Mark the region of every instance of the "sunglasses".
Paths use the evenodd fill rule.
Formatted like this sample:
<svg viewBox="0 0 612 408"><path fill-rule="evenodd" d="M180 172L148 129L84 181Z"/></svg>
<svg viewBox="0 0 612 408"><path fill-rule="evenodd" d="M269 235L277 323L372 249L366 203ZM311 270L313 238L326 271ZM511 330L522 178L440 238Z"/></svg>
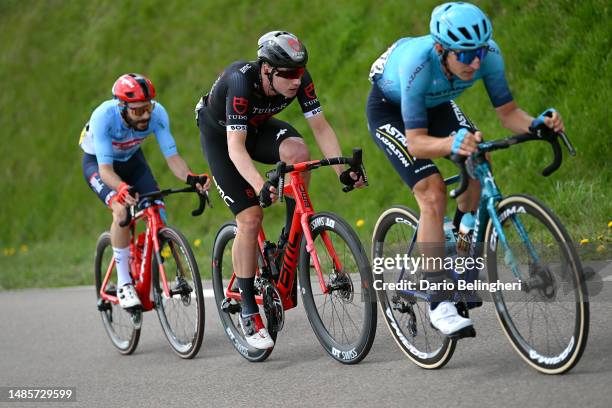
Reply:
<svg viewBox="0 0 612 408"><path fill-rule="evenodd" d="M306 68L301 67L293 69L287 70L280 71L282 70L276 70L276 75L282 78L289 79L299 79L304 75L305 69Z"/></svg>
<svg viewBox="0 0 612 408"><path fill-rule="evenodd" d="M473 50L451 50L456 56L458 61L462 63L467 65L471 64L477 56L481 62L485 58L488 52L488 46L484 46Z"/></svg>
<svg viewBox="0 0 612 408"><path fill-rule="evenodd" d="M137 107L133 107L129 105L127 107L133 115L138 117L143 116L146 112L150 114L154 108L155 104L154 101L153 103L149 103L145 105Z"/></svg>

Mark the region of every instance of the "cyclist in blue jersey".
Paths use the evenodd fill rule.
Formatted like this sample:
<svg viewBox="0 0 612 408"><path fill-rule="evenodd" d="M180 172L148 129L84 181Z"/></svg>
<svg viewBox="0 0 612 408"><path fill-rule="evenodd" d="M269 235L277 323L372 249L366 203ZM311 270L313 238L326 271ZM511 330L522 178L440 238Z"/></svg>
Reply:
<svg viewBox="0 0 612 408"><path fill-rule="evenodd" d="M170 169L181 180L197 188L200 193L204 193L209 188L210 182L204 174L193 174L182 157L178 154L174 139L170 131L168 114L163 106L155 100L155 88L149 79L139 74L130 73L123 75L117 79L112 88L113 99L105 101L95 109L81 134L79 144L84 152L82 163L83 174L90 187L105 204L109 206L113 214L113 221L111 225L111 241L118 275L117 294L121 307L132 308L141 304L134 288L129 269L129 227L122 228L118 225L126 216L125 204L136 205L139 194L157 190L158 186L140 148L140 144L150 135L155 136ZM132 186L136 192L133 197L129 191Z"/></svg>
<svg viewBox="0 0 612 408"><path fill-rule="evenodd" d="M498 46L492 39L492 26L486 15L477 6L462 2L443 3L433 10L430 23L430 34L422 37L400 39L375 61L370 72L370 79L373 84L367 103L368 128L374 140L412 191L420 208L420 216L417 240L419 244L436 244L437 250L421 245L424 255L439 256L444 242L443 221L446 208L446 187L439 171L431 159L457 154L466 156L476 151L478 142L482 141L482 134L454 102L455 98L477 81L482 79L492 104L503 126L515 133L527 132L530 125L541 122L558 131L565 129L561 117L554 109L548 109L535 119L519 108L514 101L505 77L503 57ZM442 298L436 298L430 305L429 314L432 325L445 335L455 335L472 328L472 320L459 316L453 303ZM480 186L478 180L470 180L468 191L459 197L454 222L456 229L464 213L475 211L478 205ZM445 279L445 271L427 270L427 281L438 283Z"/></svg>

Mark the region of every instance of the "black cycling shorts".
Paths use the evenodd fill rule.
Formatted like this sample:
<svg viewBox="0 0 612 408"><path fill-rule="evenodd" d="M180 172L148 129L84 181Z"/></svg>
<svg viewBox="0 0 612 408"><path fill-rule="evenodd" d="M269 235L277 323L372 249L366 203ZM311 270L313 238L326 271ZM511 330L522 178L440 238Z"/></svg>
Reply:
<svg viewBox="0 0 612 408"><path fill-rule="evenodd" d="M216 188L222 199L235 216L245 209L254 206L260 206L257 194L253 188L243 177L237 169L229 156L226 129L213 121L206 111L207 107L198 111L198 126L200 130L200 140L203 152L209 165ZM280 159L279 149L282 142L286 139L292 137L301 137L297 130L287 123L275 118L271 118L256 127L249 126L246 141L246 149L253 160L266 164L276 164Z"/></svg>
<svg viewBox="0 0 612 408"><path fill-rule="evenodd" d="M113 170L121 179L129 185L135 187L136 191L141 194L155 191L159 189L158 185L148 165L141 149L139 149L126 162L118 161L113 161ZM84 153L82 163L83 175L89 186L103 203L107 205L109 200L116 192L103 182L99 174L99 167L96 156Z"/></svg>
<svg viewBox="0 0 612 408"><path fill-rule="evenodd" d="M440 171L431 159L419 159L409 154L406 142L405 129L400 106L388 101L378 87L374 83L368 98L366 110L369 130L373 139L386 156L406 184L412 189L421 180ZM456 104L452 100L427 109L428 123L428 134L437 137L448 137L452 132L465 127L471 132L478 130Z"/></svg>

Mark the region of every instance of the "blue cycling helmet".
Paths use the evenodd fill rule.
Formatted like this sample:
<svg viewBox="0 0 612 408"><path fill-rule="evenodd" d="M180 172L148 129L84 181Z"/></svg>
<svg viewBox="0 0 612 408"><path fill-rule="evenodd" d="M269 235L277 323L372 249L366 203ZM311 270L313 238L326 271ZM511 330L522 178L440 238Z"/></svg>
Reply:
<svg viewBox="0 0 612 408"><path fill-rule="evenodd" d="M446 49L463 50L470 50L485 46L492 35L492 26L487 16L477 7L469 3L459 2L449 2L438 6L433 10L430 23L430 32L433 38Z"/></svg>

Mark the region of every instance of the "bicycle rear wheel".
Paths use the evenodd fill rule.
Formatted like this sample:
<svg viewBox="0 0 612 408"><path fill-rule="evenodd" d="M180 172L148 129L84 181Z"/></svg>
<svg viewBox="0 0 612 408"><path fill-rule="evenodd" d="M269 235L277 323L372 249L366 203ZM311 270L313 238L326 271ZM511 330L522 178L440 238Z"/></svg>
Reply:
<svg viewBox="0 0 612 408"><path fill-rule="evenodd" d="M152 269L155 307L164 333L173 350L182 358L187 359L193 358L199 351L204 337L205 317L204 299L201 280L198 267L191 249L185 237L175 228L167 226L160 230L158 236L160 247L160 258L165 270L165 276L170 292L170 297L164 293L158 263L158 257L153 253Z"/></svg>
<svg viewBox="0 0 612 408"><path fill-rule="evenodd" d="M423 368L430 369L437 369L443 367L451 358L454 352L457 341L443 335L431 326L428 314L429 305L426 301L415 296L411 296L402 290L388 289L388 284L395 284L401 281L412 282L418 288L418 275L407 270L394 269L385 269L383 273L376 273L375 278L377 284L378 300L383 316L391 334L400 348L412 362ZM405 255L411 256L409 246L417 232L418 221L419 217L413 210L403 206L394 206L383 212L377 222L373 233L372 252L372 260L401 257Z"/></svg>
<svg viewBox="0 0 612 408"><path fill-rule="evenodd" d="M372 288L372 278L370 264L357 235L345 221L333 213L323 212L312 216L310 220L311 232L328 293L323 293L315 268L311 261L311 255L306 248L306 239L302 237L299 276L302 298L309 321L320 343L333 358L342 363L349 364L359 363L368 353L375 338L377 318L376 314L375 295ZM342 267L338 270L326 242L330 243Z"/></svg>
<svg viewBox="0 0 612 408"><path fill-rule="evenodd" d="M118 303L114 303L103 300L100 295L100 290L109 266L113 257L113 252L110 237L110 233L108 231L101 234L97 242L94 269L96 288L96 294L98 301L98 309L100 313L104 328L112 343L118 350L121 354L128 355L134 352L138 344L141 330L135 328L130 314L122 308ZM117 280L116 270L114 268L111 277L104 290L108 294L116 296L117 292L115 283Z"/></svg>
<svg viewBox="0 0 612 408"><path fill-rule="evenodd" d="M216 236L213 247L212 279L215 301L224 330L235 349L247 360L253 362L261 362L268 358L274 349L261 350L251 347L246 341L239 322L239 314L241 310L241 302L234 299L226 299L226 290L236 294L240 293L235 279L232 288L228 288L233 271L232 254L232 247L237 228L234 221L223 224ZM277 331L271 326L264 313L267 329L272 339L276 342ZM258 294L256 284L256 294Z"/></svg>
<svg viewBox="0 0 612 408"><path fill-rule="evenodd" d="M497 214L504 234L509 244L509 251L501 244L491 219L487 225L485 235L488 277L490 282L517 283L521 278L521 290L509 291L499 291L492 293L497 315L504 332L520 356L535 369L545 374L560 374L568 371L578 362L586 346L589 326L589 308L585 281L581 265L570 236L556 216L541 203L532 197L517 195L505 198L497 205Z"/></svg>

